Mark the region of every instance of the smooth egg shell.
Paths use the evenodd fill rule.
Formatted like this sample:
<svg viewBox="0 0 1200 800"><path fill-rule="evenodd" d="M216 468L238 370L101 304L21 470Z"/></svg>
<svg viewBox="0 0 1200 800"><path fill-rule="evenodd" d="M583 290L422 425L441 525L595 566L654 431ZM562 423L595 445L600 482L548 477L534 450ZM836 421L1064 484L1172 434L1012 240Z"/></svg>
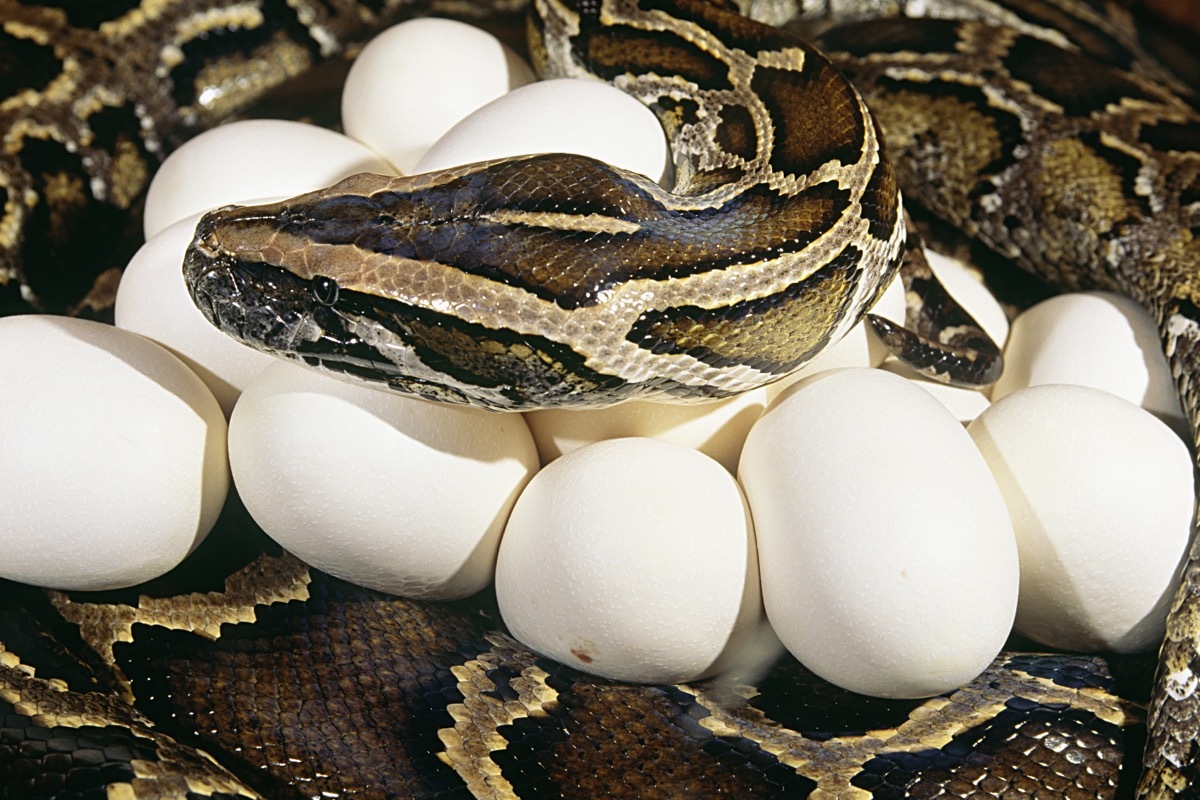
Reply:
<svg viewBox="0 0 1200 800"><path fill-rule="evenodd" d="M496 594L504 621L515 637L532 649L568 665L615 680L670 684L714 673L733 660L761 629L761 608L751 523L740 492L731 475L714 461L689 448L653 439L625 438L591 444L560 457L537 474L516 502L502 541L496 569Z"/></svg>
<svg viewBox="0 0 1200 800"><path fill-rule="evenodd" d="M728 470L734 473L746 434L767 405L767 391L762 388L716 402L689 404L632 401L601 409L549 409L527 412L525 416L535 440L543 464L586 444L609 439L632 437L656 438L693 448L714 459Z"/></svg>
<svg viewBox="0 0 1200 800"><path fill-rule="evenodd" d="M996 402L967 428L992 469L1009 507L1020 550L1021 584L1016 631L1046 644L1074 651L1106 650L1133 652L1155 645L1163 634L1165 616L1178 580L1178 569L1192 530L1194 494L1192 466L1186 446L1167 426L1141 408L1108 393L1082 386L1048 385L1019 390Z"/></svg>
<svg viewBox="0 0 1200 800"><path fill-rule="evenodd" d="M201 215L195 214L166 228L144 244L127 265L118 288L114 311L115 324L120 328L136 332L155 340L169 349L203 380L219 402L225 415L229 416L239 395L250 380L275 359L238 342L208 322L192 301L183 279L182 266L185 252Z"/></svg>
<svg viewBox="0 0 1200 800"><path fill-rule="evenodd" d="M389 175L394 171L377 153L347 136L316 126L293 121L260 119L231 122L205 132L184 143L163 162L148 188L143 225L146 240L185 217L221 206L276 196L288 197L327 187L343 178L363 171Z"/></svg>
<svg viewBox="0 0 1200 800"><path fill-rule="evenodd" d="M492 159L531 154L565 152L589 156L663 183L670 173L670 156L662 126L650 110L627 94L606 83L591 80L557 79L537 82L516 89L469 114L432 145L416 165L415 171L424 172Z"/></svg>
<svg viewBox="0 0 1200 800"><path fill-rule="evenodd" d="M342 98L342 123L347 134L371 146L404 174L412 174L420 157L437 139L468 114L509 91L536 80L530 66L493 35L465 23L447 19L423 18L403 22L374 37L357 57L344 83Z"/></svg>
<svg viewBox="0 0 1200 800"><path fill-rule="evenodd" d="M935 399L903 378L881 370L858 368L823 372L798 383L769 408L752 429L744 446L738 474L752 511L758 539L764 601L769 621L788 650L820 677L851 691L882 697L909 698L930 696L961 687L985 669L1002 647L1012 624L1019 585L1016 546L1004 502L987 466L962 427Z"/></svg>
<svg viewBox="0 0 1200 800"><path fill-rule="evenodd" d="M236 487L252 517L273 539L314 566L351 582L398 595L436 599L465 597L490 584L496 549L512 503L537 467L536 449L522 417L421 400L334 378L281 361L265 369L244 391L230 420L229 453Z"/></svg>
<svg viewBox="0 0 1200 800"><path fill-rule="evenodd" d="M129 586L155 578L174 567L203 540L216 522L230 485L225 447L226 421L218 405L204 384L168 351L142 336L104 324L71 318L32 315L0 318L0 406L9 419L0 431L0 577L69 590L101 590Z"/></svg>
<svg viewBox="0 0 1200 800"><path fill-rule="evenodd" d="M888 357L879 368L905 378L935 398L961 422L968 423L980 414L990 403L987 395L980 389L949 385L925 378L894 357Z"/></svg>
<svg viewBox="0 0 1200 800"><path fill-rule="evenodd" d="M1026 310L1014 320L1005 352L1005 371L990 393L993 402L1024 387L1052 384L1074 384L1104 390L1145 408L1182 434L1188 429L1154 320L1147 311L1131 299L1105 292L1084 292L1054 296Z"/></svg>

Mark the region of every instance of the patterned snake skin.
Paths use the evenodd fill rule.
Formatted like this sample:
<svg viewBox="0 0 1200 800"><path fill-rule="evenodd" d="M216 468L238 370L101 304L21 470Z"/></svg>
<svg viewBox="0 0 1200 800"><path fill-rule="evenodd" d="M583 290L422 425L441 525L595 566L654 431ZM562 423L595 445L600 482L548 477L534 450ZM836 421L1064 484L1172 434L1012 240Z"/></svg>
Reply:
<svg viewBox="0 0 1200 800"><path fill-rule="evenodd" d="M266 797L699 797L1196 796L1200 687L1200 552L1194 553L1171 618L1152 691L1150 658L1104 658L1007 651L970 686L931 701L872 701L824 686L794 661L702 686L640 687L607 683L536 657L501 632L491 602L433 605L387 597L331 579L280 553L233 504L204 547L174 573L133 591L67 595L4 583L0 597L0 797ZM985 250L1062 288L1099 286L1132 295L1155 313L1197 436L1200 411L1197 291L1200 142L1192 95L1144 57L1114 9L1026 2L998 11L990 4L962 3L972 21L856 23L826 31L822 44L854 81L883 127L910 210L951 223ZM0 166L5 215L0 220L0 310L35 308L101 314L111 301L112 273L99 273L91 225L107 231L119 258L121 226L158 159L179 141L402 12L401 4L254 0L205 4L179 0L24 4L0 0L0 127L7 131ZM1083 211L1042 174L1084 176L1093 204ZM753 12L783 23L793 10L769 5ZM1049 236L1031 234L1049 220Z"/></svg>

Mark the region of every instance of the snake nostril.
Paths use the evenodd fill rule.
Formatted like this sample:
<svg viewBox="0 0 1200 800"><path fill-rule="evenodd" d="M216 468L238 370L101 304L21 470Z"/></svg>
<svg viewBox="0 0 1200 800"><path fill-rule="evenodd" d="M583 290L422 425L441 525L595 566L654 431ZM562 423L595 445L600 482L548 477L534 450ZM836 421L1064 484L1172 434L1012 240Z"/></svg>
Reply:
<svg viewBox="0 0 1200 800"><path fill-rule="evenodd" d="M313 277L311 288L313 296L318 303L327 306L331 306L336 303L339 295L339 286L335 279L325 276L318 276Z"/></svg>

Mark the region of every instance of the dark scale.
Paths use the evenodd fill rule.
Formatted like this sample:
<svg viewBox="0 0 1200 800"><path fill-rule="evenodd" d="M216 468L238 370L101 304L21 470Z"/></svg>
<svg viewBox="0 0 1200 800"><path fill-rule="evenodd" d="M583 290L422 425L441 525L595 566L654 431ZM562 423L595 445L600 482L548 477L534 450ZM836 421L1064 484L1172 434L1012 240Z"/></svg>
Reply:
<svg viewBox="0 0 1200 800"><path fill-rule="evenodd" d="M695 721L708 712L695 707L695 697L673 688L631 686L590 679L563 666L538 662L552 672L546 683L558 692L558 700L544 717L522 719L499 729L508 744L491 755L522 798L578 800L692 797L769 798L805 798L816 785L750 742L721 740Z"/></svg>
<svg viewBox="0 0 1200 800"><path fill-rule="evenodd" d="M1012 45L1004 59L1004 64L1012 78L1030 84L1038 94L1058 104L1071 116L1085 116L1126 100L1161 101L1161 95L1151 94L1123 73L1099 63L1088 65L1085 70L1079 62L1079 56L1054 45L1031 37L1019 37Z"/></svg>
<svg viewBox="0 0 1200 800"><path fill-rule="evenodd" d="M894 728L905 722L913 710L923 704L924 700L892 700L869 697L839 688L819 678L792 657L785 657L758 684L758 694L749 701L750 706L761 711L770 719L811 739L826 740L841 736L860 735L868 731Z"/></svg>
<svg viewBox="0 0 1200 800"><path fill-rule="evenodd" d="M1031 796L1037 793L1054 792L1054 796L1081 800L1112 795L1117 787L1125 734L1122 729L1083 710L1043 705L1017 697L1008 701L1006 709L977 726L958 734L942 748L904 752L881 753L866 763L862 772L850 781L853 785L870 791L877 800L923 797ZM1070 747L1080 755L1063 759L1058 753ZM1014 738L1023 745L1014 748Z"/></svg>
<svg viewBox="0 0 1200 800"><path fill-rule="evenodd" d="M51 0L32 2L32 0L18 0L24 5L32 7L49 7L61 10L71 26L80 28L93 29L104 22L117 19L142 6L142 0L88 0L84 3L77 0Z"/></svg>
<svg viewBox="0 0 1200 800"><path fill-rule="evenodd" d="M293 784L319 796L320 792L349 793L363 800L381 800L408 795L449 800L467 800L469 793L454 771L436 757L444 748L436 732L454 725L446 707L462 700L450 669L487 647L481 640L472 654L462 652L467 643L477 640L485 620L466 614L438 616L444 626L428 639L415 632L429 629L419 604L380 595L314 572L308 601L257 606L255 623L226 624L215 642L189 632L134 625L134 642L115 645L116 660L131 682L137 708L177 742L203 749L231 768L238 778L272 800L297 797Z"/></svg>
<svg viewBox="0 0 1200 800"><path fill-rule="evenodd" d="M158 762L158 756L154 742L136 736L128 729L116 726L44 727L37 725L28 717L16 712L10 703L0 701L0 800L104 800L108 783L126 783L136 777L132 761Z"/></svg>
<svg viewBox="0 0 1200 800"><path fill-rule="evenodd" d="M61 60L55 54L53 48L27 39L15 36L0 27L0 98L11 97L24 90L41 91L53 79L58 76L63 65Z"/></svg>

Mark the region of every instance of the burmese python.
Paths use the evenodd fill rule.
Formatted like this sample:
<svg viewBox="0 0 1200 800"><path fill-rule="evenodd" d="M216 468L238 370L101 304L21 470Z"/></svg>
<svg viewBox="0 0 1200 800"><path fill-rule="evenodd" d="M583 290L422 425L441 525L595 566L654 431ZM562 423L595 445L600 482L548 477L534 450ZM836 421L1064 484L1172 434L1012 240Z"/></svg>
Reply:
<svg viewBox="0 0 1200 800"><path fill-rule="evenodd" d="M476 605L429 605L383 597L318 574L264 542L234 506L201 553L163 580L126 592L71 596L6 585L0 609L0 789L4 796L214 797L599 796L914 796L1038 791L1085 798L1132 791L1141 727L1140 698L1149 681L1136 660L1006 653L977 681L952 695L923 703L870 701L819 686L798 664L787 660L756 680L687 687L630 687L598 682L533 656L498 632L486 600ZM906 197L1005 257L1063 287L1101 285L1134 295L1157 315L1195 427L1198 399L1190 381L1195 342L1196 117L1186 96L1096 7L1020 3L1003 13L1011 33L978 22L868 22L827 32L825 42L881 120ZM204 13L193 2L2 4L6 148L0 170L6 201L0 243L8 285L45 309L75 304L93 285L94 271L61 272L78 215L107 224L132 203L158 153L237 103L235 75L249 64L265 86L325 55L392 12L391 4L242 2ZM1143 792L1194 794L1199 697L1194 697L1200 576L1189 571L1168 635L1152 710ZM1036 205L1016 187L1041 170L1087 177L1093 205L1069 205L1064 181L1050 181ZM1086 81L1071 79L1064 46L1091 58ZM609 46L596 62L614 69L640 52ZM1048 244L1029 234L1048 215L1055 230ZM81 307L105 305L101 281ZM943 140L956 132L979 145L957 148ZM918 120L918 99L928 98L931 120ZM675 63L695 67L695 53L681 53ZM684 4L644 0L645 7L677 8ZM200 93L210 81L228 93ZM133 58L113 59L118 44Z"/></svg>

